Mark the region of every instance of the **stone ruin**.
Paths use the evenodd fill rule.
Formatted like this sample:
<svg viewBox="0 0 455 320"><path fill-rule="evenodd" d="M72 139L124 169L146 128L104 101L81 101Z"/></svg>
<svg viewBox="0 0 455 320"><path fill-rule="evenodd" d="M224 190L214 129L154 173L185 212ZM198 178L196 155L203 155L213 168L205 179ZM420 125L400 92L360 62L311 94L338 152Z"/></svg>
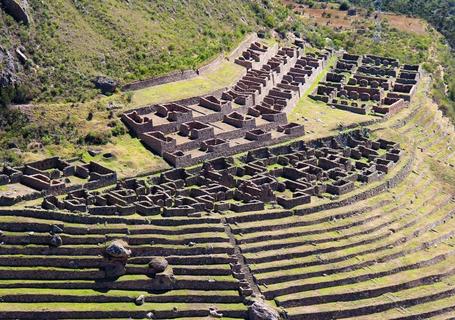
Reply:
<svg viewBox="0 0 455 320"><path fill-rule="evenodd" d="M148 180L132 179L118 182L116 186L102 192L82 189L69 192L63 200L50 195L43 200L42 207L46 209L65 209L71 211L87 212L93 215L110 216L128 216L136 213L142 216L150 216L177 217L181 216L200 217L206 212L222 212L226 211L241 212L264 210L268 206L288 209L310 203L313 197L326 197L332 199L352 191L361 185L379 180L391 170L401 158L403 153L398 144L381 139L377 140L368 140L366 132L355 131L351 133L308 142L298 141L287 145L275 147L266 147L251 151L236 161L229 157L214 159L192 169L173 169L149 178Z"/></svg>
<svg viewBox="0 0 455 320"><path fill-rule="evenodd" d="M398 60L394 59L371 55L359 56L345 53L337 62L335 66L329 71L324 81L320 83L311 96L315 100L323 101L336 108L360 114L367 114L371 112L382 115L390 115L396 113L408 105L415 93L420 76L420 66L416 65L401 65Z"/></svg>
<svg viewBox="0 0 455 320"><path fill-rule="evenodd" d="M117 176L115 172L95 162L85 163L74 161L61 160L58 156L46 159L29 163L19 167L4 167L0 173L0 186L4 186L5 191L0 192L0 206L9 206L20 201L35 199L47 195L54 195L61 194L71 189L78 188L82 185L85 189L94 189L115 183Z"/></svg>
<svg viewBox="0 0 455 320"><path fill-rule="evenodd" d="M198 104L191 104L196 99L189 99L190 103L173 103L149 106L123 113L122 119L132 133L140 138L144 145L176 167L184 167L219 157L229 155L280 142L304 135L304 126L293 123L288 123L286 114L296 105L299 99L323 69L331 55L331 51L326 51L321 54L301 56L301 49L296 47L288 48L270 48L254 43L239 59L248 71L235 85L218 95L212 95L198 98ZM245 63L254 59L255 64Z"/></svg>

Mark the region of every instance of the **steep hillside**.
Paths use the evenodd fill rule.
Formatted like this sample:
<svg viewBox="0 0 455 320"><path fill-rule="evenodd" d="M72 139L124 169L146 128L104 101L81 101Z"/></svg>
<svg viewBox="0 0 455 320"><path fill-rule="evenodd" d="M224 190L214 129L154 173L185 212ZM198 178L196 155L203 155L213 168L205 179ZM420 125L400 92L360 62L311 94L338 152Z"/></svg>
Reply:
<svg viewBox="0 0 455 320"><path fill-rule="evenodd" d="M372 6L380 4L381 8L384 10L396 12L407 15L415 15L426 19L448 38L447 39L452 46L455 46L455 1L451 0L386 0L382 1L362 0L352 0L351 2L355 4L360 4L366 6Z"/></svg>
<svg viewBox="0 0 455 320"><path fill-rule="evenodd" d="M273 26L276 21L276 17L265 12L266 9L273 14L274 4L268 0L257 4L253 1L234 0L230 1L215 0L187 1L174 1L160 0L156 1L138 0L134 1L114 0L99 1L77 0L43 1L29 0L29 10L32 21L29 27L15 22L11 17L0 10L0 64L7 66L9 57L14 59L14 63L18 64L18 47L24 55L22 64L12 70L27 85L19 91L46 101L62 98L73 101L79 101L92 97L96 94L91 81L95 76L104 75L118 80L122 83L163 74L174 70L194 68L217 54L234 46L248 30L256 28L257 22L264 22ZM7 99L6 89L3 87L3 102Z"/></svg>
<svg viewBox="0 0 455 320"><path fill-rule="evenodd" d="M425 19L433 26L445 36L445 40L449 45L448 47L446 43L438 44L438 52L431 71L438 71L434 76L437 80L434 86L433 95L439 106L445 113L453 119L455 119L455 58L453 51L455 48L455 0L449 0L385 0L380 2L369 0L352 0L351 3L371 8L378 8L379 3L381 10L390 11L407 15L417 16ZM439 64L443 69L437 68ZM444 70L443 72L438 72Z"/></svg>

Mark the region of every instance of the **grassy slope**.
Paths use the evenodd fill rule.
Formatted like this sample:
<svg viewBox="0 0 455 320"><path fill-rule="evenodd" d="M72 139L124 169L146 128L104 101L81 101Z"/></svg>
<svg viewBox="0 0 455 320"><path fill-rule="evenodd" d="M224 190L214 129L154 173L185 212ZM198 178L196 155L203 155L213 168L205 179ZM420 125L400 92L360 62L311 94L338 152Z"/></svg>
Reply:
<svg viewBox="0 0 455 320"><path fill-rule="evenodd" d="M30 28L19 26L5 15L0 15L0 29L4 30L1 43L8 48L13 48L20 44L24 45L26 54L34 65L24 72L35 87L40 98L46 100L54 100L59 97L70 98L76 101L89 97L93 97L96 92L89 81L96 75L106 75L125 82L163 74L176 69L194 68L210 58L233 47L247 31L255 26L255 16L248 2L236 0L232 1L173 1L160 0L156 1L137 0L130 3L123 0L92 1L84 0L62 0L44 1L30 1L32 15L35 22Z"/></svg>

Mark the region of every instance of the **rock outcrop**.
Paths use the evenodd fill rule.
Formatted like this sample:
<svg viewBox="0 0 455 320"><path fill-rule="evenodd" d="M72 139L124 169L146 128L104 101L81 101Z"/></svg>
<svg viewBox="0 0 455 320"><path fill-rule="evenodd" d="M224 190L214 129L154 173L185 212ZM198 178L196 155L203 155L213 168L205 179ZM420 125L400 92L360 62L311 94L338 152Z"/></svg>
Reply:
<svg viewBox="0 0 455 320"><path fill-rule="evenodd" d="M251 320L282 320L283 318L277 310L267 304L267 303L262 300L257 300L249 307L248 312L248 319Z"/></svg>
<svg viewBox="0 0 455 320"><path fill-rule="evenodd" d="M28 4L27 0L0 0L1 5L5 12L12 16L17 22L20 22L26 25L30 25L30 17L27 12Z"/></svg>
<svg viewBox="0 0 455 320"><path fill-rule="evenodd" d="M1 46L0 47L0 63L3 67L0 73L0 86L4 87L9 86L15 85L19 80L17 76L17 68L13 54Z"/></svg>
<svg viewBox="0 0 455 320"><path fill-rule="evenodd" d="M117 88L118 86L118 82L112 79L106 77L100 76L99 76L92 80L92 81L97 89L98 89L104 94L110 94L114 92Z"/></svg>

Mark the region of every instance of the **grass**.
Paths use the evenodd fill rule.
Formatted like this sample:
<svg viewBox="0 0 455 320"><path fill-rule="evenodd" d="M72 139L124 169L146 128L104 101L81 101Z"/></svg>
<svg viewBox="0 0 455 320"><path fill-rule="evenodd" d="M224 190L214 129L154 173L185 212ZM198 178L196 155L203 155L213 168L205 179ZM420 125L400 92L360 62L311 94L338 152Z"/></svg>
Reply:
<svg viewBox="0 0 455 320"><path fill-rule="evenodd" d="M101 311L142 311L147 312L151 310L162 311L172 310L173 308L177 308L179 310L193 310L198 308L207 309L209 305L215 305L220 310L246 310L246 307L242 304L228 304L218 303L214 304L166 303L146 303L141 306L137 306L133 303L73 303L0 303L0 310L4 312L21 311L30 311L37 312L50 311Z"/></svg>
<svg viewBox="0 0 455 320"><path fill-rule="evenodd" d="M134 91L133 99L132 100L134 105L139 106L149 104L163 103L201 95L205 95L216 90L229 86L241 77L244 72L244 68L231 62L225 61L211 73L199 76L193 79L180 81Z"/></svg>
<svg viewBox="0 0 455 320"><path fill-rule="evenodd" d="M104 146L93 147L93 149L100 151L100 155L92 156L86 150L82 154L82 160L87 162L91 161L95 161L111 169L116 171L120 178L128 177L164 170L169 168L169 165L160 157L155 155L143 146L139 139L131 137L130 135L124 135L120 137L114 137L111 142ZM113 157L107 159L102 155L108 152L112 153Z"/></svg>
<svg viewBox="0 0 455 320"><path fill-rule="evenodd" d="M295 108L294 107L288 116L289 122L294 122L304 124L306 131L310 133L327 134L337 129L341 123L345 126L374 119L374 117L367 115L360 115L351 113L347 116L348 112L338 109L332 108L322 102L314 100L308 97L316 88L336 62L337 56L332 56L327 65L321 73L320 73L311 86L304 94L297 104Z"/></svg>
<svg viewBox="0 0 455 320"><path fill-rule="evenodd" d="M118 80L123 83L165 74L175 70L195 69L208 60L232 49L246 33L256 27L255 13L249 4L236 0L228 2L217 0L215 2L204 0L189 4L159 0L152 3L145 0L136 1L132 4L117 0L108 0L100 2L63 0L56 3L30 4L30 14L35 22L29 28L15 24L2 15L0 19L0 26L4 31L1 39L8 50L23 44L33 67L37 66L36 72L30 72L30 68L23 73L41 100L54 101L62 98L77 101L88 98L93 98L97 91L92 88L91 80L98 75L105 75Z"/></svg>
<svg viewBox="0 0 455 320"><path fill-rule="evenodd" d="M108 138L109 143L97 146L81 145L79 141L89 134L103 134L109 137L112 130L108 124L115 122L123 129L123 124L119 123L118 116L124 111L145 105L168 102L196 96L209 94L219 89L230 86L244 74L244 68L229 61L225 61L208 73L195 78L134 91L130 100L126 94L115 94L109 97L102 97L85 103L71 104L66 103L48 104L40 104L27 111L31 120L44 128L39 130L49 131L49 136L55 136L59 143L44 145L44 149L31 152L25 152L21 154L24 162L34 161L46 157L58 155L64 157L82 156L84 160L94 160L99 161L114 170L118 171L120 177L129 177L141 174L155 172L169 168L168 164L161 158L155 156L150 152L136 139L132 138L127 134L116 137ZM97 149L104 153L110 152L114 154L114 158L105 160L102 156L92 157L88 155L88 149ZM118 107L112 111L108 108L110 104ZM52 131L46 128L64 128L57 131ZM88 114L94 115L91 120L87 121ZM78 111L68 114L69 109Z"/></svg>

